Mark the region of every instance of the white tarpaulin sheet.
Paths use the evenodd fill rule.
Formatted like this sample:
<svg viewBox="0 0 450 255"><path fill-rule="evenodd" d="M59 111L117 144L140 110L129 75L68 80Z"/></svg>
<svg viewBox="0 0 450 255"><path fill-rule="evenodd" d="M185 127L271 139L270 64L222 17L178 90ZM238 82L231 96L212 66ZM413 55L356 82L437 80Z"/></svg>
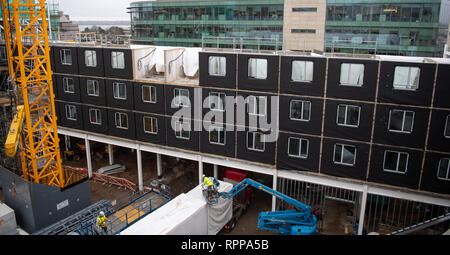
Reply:
<svg viewBox="0 0 450 255"><path fill-rule="evenodd" d="M185 76L192 77L193 77L197 74L199 67L198 58L199 60L199 51L201 51L201 48L186 48L183 57L183 69Z"/></svg>
<svg viewBox="0 0 450 255"><path fill-rule="evenodd" d="M200 185L187 193L179 195L160 208L141 219L120 233L122 235L212 235L217 234L232 217L232 199L227 199L221 198L217 204L213 205L208 205L203 197ZM231 190L234 185L224 182L220 182L219 192L225 192Z"/></svg>

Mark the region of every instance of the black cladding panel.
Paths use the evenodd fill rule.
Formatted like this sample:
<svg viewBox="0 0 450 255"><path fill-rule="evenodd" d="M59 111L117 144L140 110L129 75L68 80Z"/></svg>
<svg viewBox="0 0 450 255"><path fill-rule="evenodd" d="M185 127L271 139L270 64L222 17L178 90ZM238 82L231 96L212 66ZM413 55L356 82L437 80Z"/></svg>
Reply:
<svg viewBox="0 0 450 255"><path fill-rule="evenodd" d="M428 145L428 149L438 151L446 152L450 152L450 110L440 110L432 109L432 117L430 127ZM447 134L445 134L445 129L447 130Z"/></svg>
<svg viewBox="0 0 450 255"><path fill-rule="evenodd" d="M199 86L212 87L226 88L235 89L236 87L236 64L237 58L236 54L223 53L199 52ZM210 57L226 57L226 68L224 76L211 75L209 69L209 65Z"/></svg>
<svg viewBox="0 0 450 255"><path fill-rule="evenodd" d="M277 160L277 169L292 170L297 170L314 172L318 172L319 165L320 151L320 138L298 134L289 134L280 132L278 139L277 152L278 153ZM289 146L290 144L289 139L291 136L291 141L293 140L298 141L297 138L304 139L308 140L307 153L307 157L301 157L293 156L289 155Z"/></svg>
<svg viewBox="0 0 450 255"><path fill-rule="evenodd" d="M136 122L136 139L140 141L145 142L162 145L166 145L166 132L168 132L166 125L166 121L164 116L157 115L144 113L140 113L136 112L135 114ZM156 121L156 128L151 126L154 121ZM155 130L152 130L153 127ZM156 130L156 132L152 132Z"/></svg>
<svg viewBox="0 0 450 255"><path fill-rule="evenodd" d="M267 129L271 128L271 129L275 128L277 121L276 114L280 113L279 112L278 107L278 102L279 97L274 94L270 94L254 92L237 92L236 107L236 125L243 126L247 126L260 128ZM248 102L255 102L249 99L254 97L255 98L259 98L259 103L253 103L253 106Z"/></svg>
<svg viewBox="0 0 450 255"><path fill-rule="evenodd" d="M135 117L133 112L125 110L108 109L108 125L109 135L129 139L135 139L136 132L135 127ZM123 125L120 127L122 121ZM117 122L118 126L115 126Z"/></svg>
<svg viewBox="0 0 450 255"><path fill-rule="evenodd" d="M61 110L61 105L60 107L61 102L56 100L54 101L55 109L55 113L57 117L57 126L62 125L62 118L60 108Z"/></svg>
<svg viewBox="0 0 450 255"><path fill-rule="evenodd" d="M83 129L83 117L82 106L79 104L72 103L68 102L60 102L59 107L59 117L61 125L62 126L77 129ZM73 119L70 117L69 112L71 107L75 107L76 114Z"/></svg>
<svg viewBox="0 0 450 255"><path fill-rule="evenodd" d="M441 167L440 164L445 164L446 159L450 158L449 154L443 154L427 152L426 154L426 158L423 171L421 180L420 189L423 190L440 193L450 194L450 189L449 180L442 178L443 176L438 177L438 168Z"/></svg>
<svg viewBox="0 0 450 255"><path fill-rule="evenodd" d="M133 79L132 53L132 49L121 49L103 48L103 54L104 64L105 76L113 78L119 78L131 80ZM112 63L112 55L118 56L123 54L124 58L124 62L123 68L113 68Z"/></svg>
<svg viewBox="0 0 450 255"><path fill-rule="evenodd" d="M378 98L378 102L402 104L411 105L430 106L431 102L435 73L436 64L428 63L412 63L398 62L382 61L381 63L379 87ZM418 88L417 90L408 90L394 89L393 85L396 67L418 67L420 70Z"/></svg>
<svg viewBox="0 0 450 255"><path fill-rule="evenodd" d="M320 57L305 57L281 56L280 81L280 93L294 94L298 95L313 96L318 96L322 97L324 93L325 76L327 59ZM293 66L293 61L300 61L313 62L313 72L312 81L308 81L302 82L293 80Z"/></svg>
<svg viewBox="0 0 450 255"><path fill-rule="evenodd" d="M436 85L434 99L434 105L435 107L439 107L450 108L450 102L449 98L450 92L450 88L449 84L450 78L450 64L439 64L438 68L438 72L436 81Z"/></svg>
<svg viewBox="0 0 450 255"><path fill-rule="evenodd" d="M106 97L107 105L110 107L118 108L122 108L132 110L134 107L134 93L133 84L131 81L117 80L105 80L106 88ZM125 88L126 92L125 99L118 98L114 96L114 86L123 86L121 85L113 85L116 84L125 84Z"/></svg>
<svg viewBox="0 0 450 255"><path fill-rule="evenodd" d="M302 133L321 135L322 118L323 106L323 99L319 99L306 97L280 96L279 113L279 122L280 130ZM292 101L292 106L295 110L295 105L299 104L298 101L307 101L302 105L310 105L310 112L309 121L299 120L295 119L295 114L291 110L291 103ZM291 118L291 114L293 115L294 119Z"/></svg>
<svg viewBox="0 0 450 255"><path fill-rule="evenodd" d="M108 134L108 129L109 125L108 118L108 111L106 108L90 105L84 105L82 106L83 114L84 130L91 132L102 134Z"/></svg>
<svg viewBox="0 0 450 255"><path fill-rule="evenodd" d="M55 84L56 82L57 94L57 98L61 100L73 102L81 102L79 77L74 76L58 75L53 75ZM65 88L64 83L66 83L68 87L69 85L70 83L70 88Z"/></svg>
<svg viewBox="0 0 450 255"><path fill-rule="evenodd" d="M183 101L178 102L175 98L182 99L183 97L178 95L184 95L185 92L189 94L188 99L189 97L189 102L187 102L183 111L187 114L190 112L191 116L185 116L188 118L193 118L194 114L195 102L194 103L195 93L199 93L200 89L195 87L189 86L180 86L164 85L165 107L165 111L167 115L171 116L182 109L182 106L178 106L180 102L183 103ZM176 94L180 92L182 94Z"/></svg>
<svg viewBox="0 0 450 255"><path fill-rule="evenodd" d="M247 138L252 136L248 135L249 128L246 127L245 130L237 130L237 145L237 158L240 159L256 162L272 165L275 165L275 148L276 142L269 142L266 138L266 142L264 144L264 151L255 151L257 150L248 149L248 142ZM262 133L264 132L259 132Z"/></svg>
<svg viewBox="0 0 450 255"><path fill-rule="evenodd" d="M225 126L224 124L212 124L208 122L203 122L203 129L200 135L200 152L205 153L219 155L231 158L235 158L235 130L234 126L230 125ZM215 127L222 128L223 132L214 132L214 131L210 134L209 130L216 130Z"/></svg>
<svg viewBox="0 0 450 255"><path fill-rule="evenodd" d="M327 97L357 100L374 101L377 83L378 67L379 62L372 60L350 59L344 59L330 58L328 62L327 93ZM345 85L341 84L341 80L345 77L341 77L341 70L352 70L350 69L342 69L342 68L350 65L342 65L345 64L355 64L364 66L363 78L362 85L358 86L354 85ZM357 81L352 79L351 82L359 83Z"/></svg>
<svg viewBox="0 0 450 255"><path fill-rule="evenodd" d="M202 105L203 103L202 112L203 120L210 121L216 121L216 122L232 124L234 123L235 115L235 99L236 91L232 90L212 89L206 88L201 88L202 96ZM212 110L212 108L216 110Z"/></svg>
<svg viewBox="0 0 450 255"><path fill-rule="evenodd" d="M374 145L372 148L372 153L371 162L368 181L385 184L417 189L418 187L422 161L423 156L423 152L415 150L398 149L391 147L380 146ZM406 173L402 173L382 170L384 169L385 152L386 150L399 152L403 152L408 154L408 161L407 166Z"/></svg>
<svg viewBox="0 0 450 255"><path fill-rule="evenodd" d="M140 111L148 112L152 113L165 114L165 104L164 85L160 84L140 83L133 83L134 95L134 109ZM146 92L150 91L150 93L156 92L155 101L151 98L145 98L144 102L143 91L144 89ZM147 96L149 94L144 94ZM153 95L149 96L152 97Z"/></svg>
<svg viewBox="0 0 450 255"><path fill-rule="evenodd" d="M77 53L78 51L78 64L79 74L83 75L94 76L105 76L104 68L103 53L103 48L95 48L79 47ZM87 66L86 64L87 58L89 62L90 66Z"/></svg>
<svg viewBox="0 0 450 255"><path fill-rule="evenodd" d="M327 174L334 176L356 179L365 180L366 177L369 154L370 145L356 142L342 141L335 139L326 139L326 137L323 141L322 163L321 166L320 173ZM356 150L354 161L354 165L347 165L340 163L342 162L346 163L343 158L343 156L339 159L339 155L343 155L338 153L344 150L340 145L353 146ZM335 146L338 154L335 158ZM335 163L335 159L338 163Z"/></svg>
<svg viewBox="0 0 450 255"><path fill-rule="evenodd" d="M197 121L191 120L184 120L189 124L185 124L186 130L187 131L181 138L179 132L175 132L176 118L166 117L166 125L167 145L170 146L182 149L194 151L199 151L199 131L195 131L195 125L201 125L201 123Z"/></svg>
<svg viewBox="0 0 450 255"><path fill-rule="evenodd" d="M53 72L56 73L75 74L79 74L78 65L77 47L63 46L52 46L54 61L54 68Z"/></svg>
<svg viewBox="0 0 450 255"><path fill-rule="evenodd" d="M238 57L238 89L243 90L247 90L269 92L277 92L278 90L279 61L279 56L270 55L248 54L240 54ZM267 62L267 67L266 78L255 78L249 77L249 63L250 59L257 59L257 61Z"/></svg>
<svg viewBox="0 0 450 255"><path fill-rule="evenodd" d="M326 104L325 117L324 135L328 137L332 137L356 140L370 142L372 126L374 105L372 104L356 102L344 101L327 100ZM338 125L338 107L341 111L341 113L347 111L347 120L341 118ZM357 114L353 109L359 109L359 115L353 119L349 120ZM356 126L352 124L357 124Z"/></svg>
<svg viewBox="0 0 450 255"><path fill-rule="evenodd" d="M374 131L374 143L411 147L420 149L424 148L427 129L429 114L429 110L427 109L412 107L395 106L387 105L377 105L376 116ZM414 112L413 124L411 133L405 133L401 132L389 131L390 118L390 114L391 110L397 110L410 111Z"/></svg>
<svg viewBox="0 0 450 255"><path fill-rule="evenodd" d="M94 77L81 77L79 78L80 84L80 85L81 102L87 104L91 104L95 105L106 106L106 87L105 80L100 78ZM88 81L90 84L91 82L91 86L96 87L97 85L92 85L93 84L98 84L98 89L98 91L92 91L88 92Z"/></svg>

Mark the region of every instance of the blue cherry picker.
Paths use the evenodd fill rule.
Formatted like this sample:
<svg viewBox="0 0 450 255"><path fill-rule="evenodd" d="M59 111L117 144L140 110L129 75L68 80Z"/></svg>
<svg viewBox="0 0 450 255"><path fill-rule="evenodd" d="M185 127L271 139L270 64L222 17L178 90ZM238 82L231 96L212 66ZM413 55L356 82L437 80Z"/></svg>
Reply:
<svg viewBox="0 0 450 255"><path fill-rule="evenodd" d="M311 207L300 202L292 198L274 190L260 183L248 178L246 178L232 189L228 192L215 192L213 196L205 196L209 204L217 203L219 198L223 197L227 199L232 199L237 194L243 190L249 185L259 190L261 190L284 201L293 206L293 210L261 212L258 217L258 228L277 232L281 234L294 235L308 235L315 234L317 218L312 212Z"/></svg>

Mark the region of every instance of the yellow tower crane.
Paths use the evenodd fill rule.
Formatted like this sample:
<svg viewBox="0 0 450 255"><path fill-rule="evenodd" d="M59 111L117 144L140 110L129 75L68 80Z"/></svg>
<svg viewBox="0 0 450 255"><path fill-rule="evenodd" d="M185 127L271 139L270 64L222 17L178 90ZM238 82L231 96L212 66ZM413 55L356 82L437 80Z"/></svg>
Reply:
<svg viewBox="0 0 450 255"><path fill-rule="evenodd" d="M65 180L62 166L57 129L52 78L52 72L50 62L50 51L47 30L48 24L46 16L45 0L1 0L4 32L6 43L10 79L17 89L16 102L18 110L13 122L5 145L8 156L13 156L20 143L20 156L23 175L25 180L32 182L61 187L65 187Z"/></svg>

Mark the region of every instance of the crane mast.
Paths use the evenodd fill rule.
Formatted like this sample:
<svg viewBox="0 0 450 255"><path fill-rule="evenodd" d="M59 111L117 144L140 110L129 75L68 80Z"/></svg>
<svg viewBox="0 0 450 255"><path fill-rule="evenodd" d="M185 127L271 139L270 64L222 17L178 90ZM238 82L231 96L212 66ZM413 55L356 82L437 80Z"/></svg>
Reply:
<svg viewBox="0 0 450 255"><path fill-rule="evenodd" d="M24 180L32 182L61 187L65 187L65 181L60 152L55 109L49 46L47 30L48 25L46 15L45 0L1 0L4 30L8 60L9 76L16 89L16 105L24 105L24 118L22 134L19 138L21 164Z"/></svg>

